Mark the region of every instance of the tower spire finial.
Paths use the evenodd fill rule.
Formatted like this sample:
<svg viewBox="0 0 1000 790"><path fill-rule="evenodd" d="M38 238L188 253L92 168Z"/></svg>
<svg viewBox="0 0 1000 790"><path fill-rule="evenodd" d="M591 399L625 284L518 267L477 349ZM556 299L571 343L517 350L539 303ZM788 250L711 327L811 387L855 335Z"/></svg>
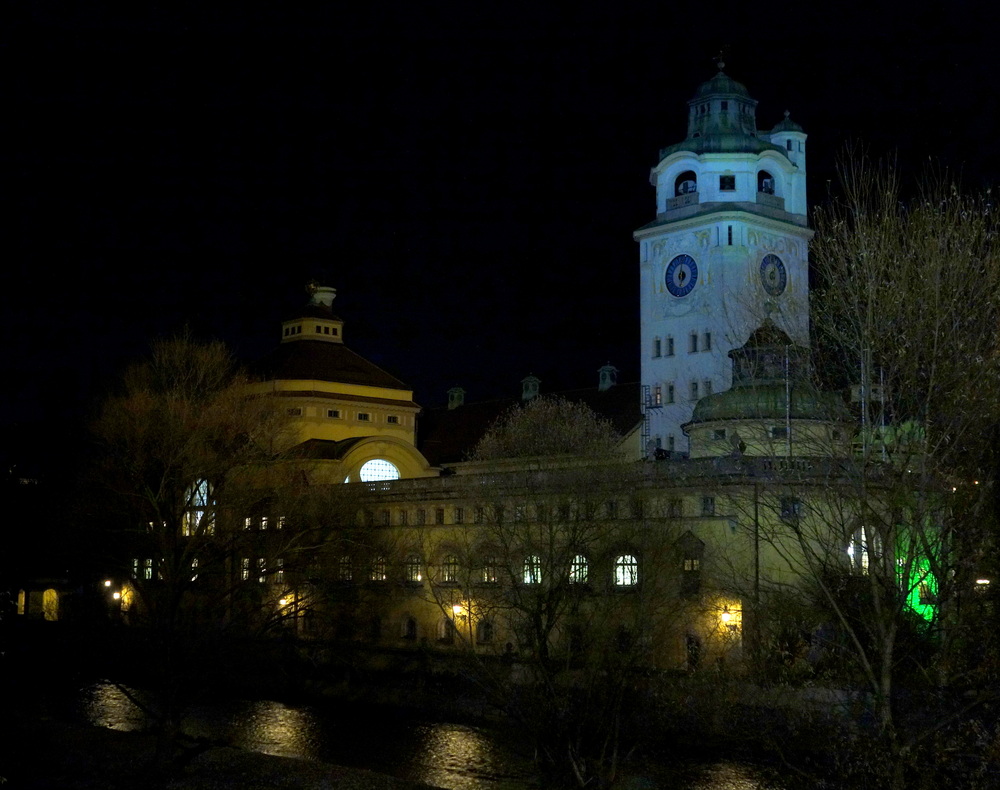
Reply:
<svg viewBox="0 0 1000 790"><path fill-rule="evenodd" d="M723 44L720 48L718 55L714 59L716 63L718 69L721 74L726 66L725 59L725 53L727 46Z"/></svg>

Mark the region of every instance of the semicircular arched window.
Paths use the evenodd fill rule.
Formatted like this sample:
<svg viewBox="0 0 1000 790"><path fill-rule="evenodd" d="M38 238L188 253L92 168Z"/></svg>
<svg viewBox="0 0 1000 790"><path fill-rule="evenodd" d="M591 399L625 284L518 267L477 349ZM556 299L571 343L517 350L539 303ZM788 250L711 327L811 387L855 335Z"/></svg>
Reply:
<svg viewBox="0 0 1000 790"><path fill-rule="evenodd" d="M384 459L374 459L364 463L359 471L359 477L362 482L367 482L389 480L396 480L400 478L400 474L398 468L390 462Z"/></svg>

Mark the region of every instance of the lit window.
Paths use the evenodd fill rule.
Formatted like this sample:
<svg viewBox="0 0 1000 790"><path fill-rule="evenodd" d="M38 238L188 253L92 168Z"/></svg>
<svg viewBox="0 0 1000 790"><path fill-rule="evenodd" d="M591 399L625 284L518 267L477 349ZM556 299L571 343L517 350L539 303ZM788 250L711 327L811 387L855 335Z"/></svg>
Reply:
<svg viewBox="0 0 1000 790"><path fill-rule="evenodd" d="M151 580L153 577L153 562L152 558L145 558L143 564L143 572L142 577L146 580Z"/></svg>
<svg viewBox="0 0 1000 790"><path fill-rule="evenodd" d="M244 581L249 580L250 574L250 558L245 557L241 559L241 577Z"/></svg>
<svg viewBox="0 0 1000 790"><path fill-rule="evenodd" d="M638 583L638 565L637 560L634 555L620 555L615 559L614 568L614 581L615 585L620 587L633 586Z"/></svg>
<svg viewBox="0 0 1000 790"><path fill-rule="evenodd" d="M400 476L398 468L393 464L386 460L382 459L376 459L366 462L361 468L359 474L361 481L366 482L389 480L397 480Z"/></svg>
<svg viewBox="0 0 1000 790"><path fill-rule="evenodd" d="M589 570L587 558L582 553L574 556L570 567L569 582L572 584L586 584L588 581Z"/></svg>
<svg viewBox="0 0 1000 790"><path fill-rule="evenodd" d="M482 582L489 584L495 584L498 580L498 569L499 563L497 557L493 556L488 556L484 558L483 567Z"/></svg>
<svg viewBox="0 0 1000 790"><path fill-rule="evenodd" d="M421 564L419 555L412 554L407 556L405 563L405 578L407 582L414 583L422 581Z"/></svg>
<svg viewBox="0 0 1000 790"><path fill-rule="evenodd" d="M286 516L279 516L277 520L277 529L283 529L286 525Z"/></svg>
<svg viewBox="0 0 1000 790"><path fill-rule="evenodd" d="M697 558L685 558L683 561L683 570L686 572L694 572L700 570L700 560Z"/></svg>
<svg viewBox="0 0 1000 790"><path fill-rule="evenodd" d="M459 561L457 555L447 555L442 564L442 581L445 583L457 583L459 572Z"/></svg>
<svg viewBox="0 0 1000 790"><path fill-rule="evenodd" d="M653 398L653 406L660 406L662 403L662 390L661 385L657 384L658 385L654 385Z"/></svg>
<svg viewBox="0 0 1000 790"><path fill-rule="evenodd" d="M265 562L264 558L257 558L256 565L257 575L257 579L258 583L262 584L266 582L266 569Z"/></svg>
<svg viewBox="0 0 1000 790"><path fill-rule="evenodd" d="M211 486L207 480L202 479L189 487L186 493L185 511L182 518L182 535L187 536L194 536L200 534L213 534L215 525L214 518L214 493Z"/></svg>
<svg viewBox="0 0 1000 790"><path fill-rule="evenodd" d="M370 578L373 581L381 582L387 579L386 568L387 563L385 556L377 556L372 562Z"/></svg>
<svg viewBox="0 0 1000 790"><path fill-rule="evenodd" d="M192 574L190 578L191 582L195 582L198 578L198 570L199 561L197 557L192 559L191 568Z"/></svg>
<svg viewBox="0 0 1000 790"><path fill-rule="evenodd" d="M285 578L284 571L284 565L283 558L278 557L276 561L275 578L275 582L279 584L283 583Z"/></svg>
<svg viewBox="0 0 1000 790"><path fill-rule="evenodd" d="M359 412L357 415L357 421L370 421L371 417L370 413Z"/></svg>
<svg viewBox="0 0 1000 790"><path fill-rule="evenodd" d="M265 516L261 516L260 527L263 530L267 530L269 522L268 516L264 515Z"/></svg>
<svg viewBox="0 0 1000 790"><path fill-rule="evenodd" d="M523 575L523 582L526 584L537 584L541 582L542 574L541 558L537 555L529 555L524 558Z"/></svg>

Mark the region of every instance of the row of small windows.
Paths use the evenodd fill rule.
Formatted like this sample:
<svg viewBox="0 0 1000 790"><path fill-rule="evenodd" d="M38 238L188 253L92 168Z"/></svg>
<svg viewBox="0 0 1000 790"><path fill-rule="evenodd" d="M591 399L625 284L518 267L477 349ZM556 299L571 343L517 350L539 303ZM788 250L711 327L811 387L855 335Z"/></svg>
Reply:
<svg viewBox="0 0 1000 790"><path fill-rule="evenodd" d="M700 335L696 332L691 332L688 338L688 353L709 352L713 349L712 333L707 331ZM671 335L664 338L653 337L652 358L671 357L675 355L675 340Z"/></svg>
<svg viewBox="0 0 1000 790"><path fill-rule="evenodd" d="M480 506L469 508L458 506L450 508L450 522L447 518L449 510L444 507L396 510L394 523L393 512L388 508L377 511L365 511L364 520L369 526L420 526L453 524L460 525L468 523L479 524L502 521L509 519L515 522L534 521L538 522L604 519L620 519L619 502L610 500L599 505L586 502L574 505L564 502L553 508L543 504L531 506L516 505L510 508L499 505L490 507ZM634 500L629 503L629 514L631 518L641 518L643 514L642 501Z"/></svg>
<svg viewBox="0 0 1000 790"><path fill-rule="evenodd" d="M240 578L245 581L254 580L262 585L269 581L276 584L283 584L285 580L284 558L274 558L269 562L261 557L241 557L240 562ZM133 558L132 573L134 579L142 581L154 580L154 574L157 579L162 579L162 570L155 567L153 558ZM190 582L196 582L199 576L199 559L195 557L191 559L190 570Z"/></svg>
<svg viewBox="0 0 1000 790"><path fill-rule="evenodd" d="M675 196L697 193L698 189L698 178L696 172L688 170L682 173L675 178L674 191ZM772 195L776 194L776 181L773 175L765 169L757 172L757 191ZM736 191L736 174L721 174L719 178L719 191ZM791 139L787 143L792 144ZM787 149L791 151L792 147Z"/></svg>
<svg viewBox="0 0 1000 790"><path fill-rule="evenodd" d="M325 411L326 417L330 419L341 419L345 416L341 409L330 408ZM353 414L358 422L373 422L373 416L371 412L357 412ZM388 424L397 425L402 423L399 415L386 415L385 422ZM304 412L303 407L292 407L287 410L288 416L303 416Z"/></svg>
<svg viewBox="0 0 1000 790"><path fill-rule="evenodd" d="M337 337L339 334L339 328L335 326L323 325L318 324L313 326L316 334ZM287 337L302 334L303 330L303 325L293 325L284 327L283 336Z"/></svg>
<svg viewBox="0 0 1000 790"><path fill-rule="evenodd" d="M530 554L525 556L520 567L512 569L502 565L498 557L490 555L484 557L482 565L473 571L473 583L496 584L509 575L524 585L537 585L542 583L551 569L546 569L540 555ZM612 568L612 582L615 587L631 587L639 584L639 565L637 557L632 554L622 554L615 557ZM460 580L461 566L458 556L449 554L443 557L438 569L438 576L430 580L438 584L458 584ZM565 580L571 584L590 584L590 561L584 554L578 554L573 557ZM409 554L403 561L403 581L409 584L420 584L426 579L424 562L418 554ZM388 580L388 559L384 556L377 556L372 560L367 576L369 582L384 582ZM339 581L347 583L355 581L354 564L352 557L344 555L337 560L337 577ZM244 567L244 580L250 577L250 565Z"/></svg>
<svg viewBox="0 0 1000 790"><path fill-rule="evenodd" d="M656 407L677 402L675 385L671 383L653 385L651 396L651 406ZM696 381L689 382L689 400L694 401L712 394L715 389L712 380L706 379L700 382Z"/></svg>

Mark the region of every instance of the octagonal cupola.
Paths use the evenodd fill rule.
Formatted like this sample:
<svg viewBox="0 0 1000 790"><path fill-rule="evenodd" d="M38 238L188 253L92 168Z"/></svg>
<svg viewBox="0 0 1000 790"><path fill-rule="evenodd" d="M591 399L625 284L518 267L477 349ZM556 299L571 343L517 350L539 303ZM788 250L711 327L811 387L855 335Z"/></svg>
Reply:
<svg viewBox="0 0 1000 790"><path fill-rule="evenodd" d="M687 138L697 138L737 133L755 137L757 132L755 114L757 103L749 94L745 86L725 74L723 70L725 64L720 61L718 65L719 71L713 78L701 84L692 99L688 101L689 112Z"/></svg>
<svg viewBox="0 0 1000 790"><path fill-rule="evenodd" d="M306 286L311 298L308 304L293 317L282 323L282 343L303 340L317 340L343 344L343 321L332 312L332 303L336 296L336 289L313 282Z"/></svg>

